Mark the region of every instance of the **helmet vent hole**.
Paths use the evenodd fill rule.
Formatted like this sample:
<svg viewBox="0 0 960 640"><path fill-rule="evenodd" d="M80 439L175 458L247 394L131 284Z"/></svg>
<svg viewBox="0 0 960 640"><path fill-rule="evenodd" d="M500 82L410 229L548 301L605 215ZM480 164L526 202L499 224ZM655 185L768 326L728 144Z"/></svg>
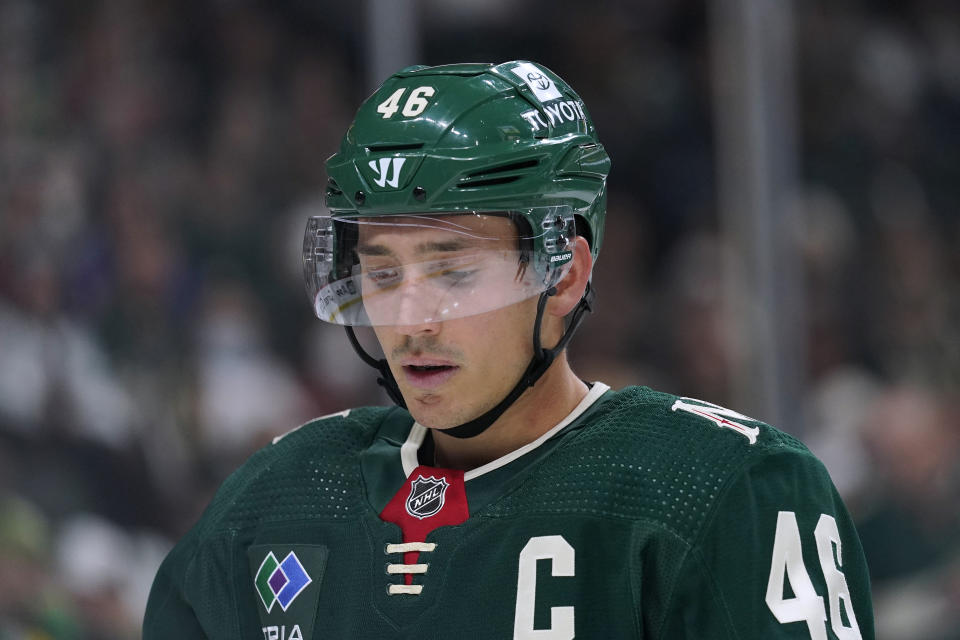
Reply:
<svg viewBox="0 0 960 640"><path fill-rule="evenodd" d="M474 171L465 175L455 187L462 189L493 186L507 184L519 180L540 164L540 158L532 158L515 162L487 167ZM511 173L515 175L502 175Z"/></svg>
<svg viewBox="0 0 960 640"><path fill-rule="evenodd" d="M418 143L392 144L385 144L369 146L367 148L367 152L373 153L407 151L419 150L424 147L424 143Z"/></svg>
<svg viewBox="0 0 960 640"><path fill-rule="evenodd" d="M491 174L519 171L536 167L540 162L539 158L534 158L517 162L484 168L467 174L467 179L471 178L490 175Z"/></svg>
<svg viewBox="0 0 960 640"><path fill-rule="evenodd" d="M485 179L469 180L460 183L455 186L460 189L494 186L511 183L521 179L521 176L503 176L501 177L489 178Z"/></svg>

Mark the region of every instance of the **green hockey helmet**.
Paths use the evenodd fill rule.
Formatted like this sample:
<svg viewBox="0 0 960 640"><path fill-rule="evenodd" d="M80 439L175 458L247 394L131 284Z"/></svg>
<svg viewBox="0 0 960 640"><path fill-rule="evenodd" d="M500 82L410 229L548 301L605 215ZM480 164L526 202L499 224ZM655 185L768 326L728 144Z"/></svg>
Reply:
<svg viewBox="0 0 960 640"><path fill-rule="evenodd" d="M327 160L326 215L309 219L302 251L308 294L319 319L342 325L399 324L445 320L489 311L543 293L564 276L572 258L570 244L576 235L586 236L595 260L602 242L606 202L605 184L610 162L582 100L563 80L541 65L519 60L500 64L466 64L407 68L391 76L360 108L337 153ZM393 250L390 239L414 237L419 232L437 251Z"/></svg>

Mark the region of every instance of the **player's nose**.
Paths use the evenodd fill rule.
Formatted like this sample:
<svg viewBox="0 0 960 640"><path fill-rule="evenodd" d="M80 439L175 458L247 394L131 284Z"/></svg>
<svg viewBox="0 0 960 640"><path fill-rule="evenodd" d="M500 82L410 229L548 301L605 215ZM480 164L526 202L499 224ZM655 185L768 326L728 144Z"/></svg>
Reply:
<svg viewBox="0 0 960 640"><path fill-rule="evenodd" d="M421 335L434 335L440 333L441 321L435 317L433 311L435 307L424 293L424 288L413 285L404 287L404 291L395 299L395 327L397 332L402 335L414 336Z"/></svg>

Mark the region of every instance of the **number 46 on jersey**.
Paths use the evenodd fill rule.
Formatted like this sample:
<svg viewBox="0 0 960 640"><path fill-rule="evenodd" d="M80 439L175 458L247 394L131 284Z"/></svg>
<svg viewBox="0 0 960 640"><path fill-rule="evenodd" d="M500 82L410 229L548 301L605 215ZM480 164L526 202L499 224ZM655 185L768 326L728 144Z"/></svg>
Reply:
<svg viewBox="0 0 960 640"><path fill-rule="evenodd" d="M828 617L822 596L817 594L803 560L800 533L795 513L791 511L779 511L765 600L771 612L780 623L806 622L812 640L827 640L826 622ZM813 533L820 565L828 592L830 626L839 640L861 640L861 633L858 626L845 576L840 569L842 565L841 543L836 520L830 515L822 514ZM785 577L793 593L793 597L785 597Z"/></svg>

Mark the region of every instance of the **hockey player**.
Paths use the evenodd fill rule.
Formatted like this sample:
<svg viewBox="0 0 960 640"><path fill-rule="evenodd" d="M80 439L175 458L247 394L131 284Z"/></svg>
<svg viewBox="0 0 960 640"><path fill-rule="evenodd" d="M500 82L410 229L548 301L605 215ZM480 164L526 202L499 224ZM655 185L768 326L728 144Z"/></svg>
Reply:
<svg viewBox="0 0 960 640"><path fill-rule="evenodd" d="M869 577L855 529L823 466L795 439L753 419L710 403L636 387L617 391L578 379L563 350L592 303L590 273L603 241L608 157L578 95L553 72L532 62L406 68L389 78L360 108L339 149L328 161L328 214L308 220L303 261L311 303L320 319L345 326L350 340L398 406L351 409L307 423L260 451L227 480L197 525L175 547L157 574L146 614L144 638L292 640L313 638L724 639L873 639ZM356 326L372 326L384 356L373 357L353 333Z"/></svg>

